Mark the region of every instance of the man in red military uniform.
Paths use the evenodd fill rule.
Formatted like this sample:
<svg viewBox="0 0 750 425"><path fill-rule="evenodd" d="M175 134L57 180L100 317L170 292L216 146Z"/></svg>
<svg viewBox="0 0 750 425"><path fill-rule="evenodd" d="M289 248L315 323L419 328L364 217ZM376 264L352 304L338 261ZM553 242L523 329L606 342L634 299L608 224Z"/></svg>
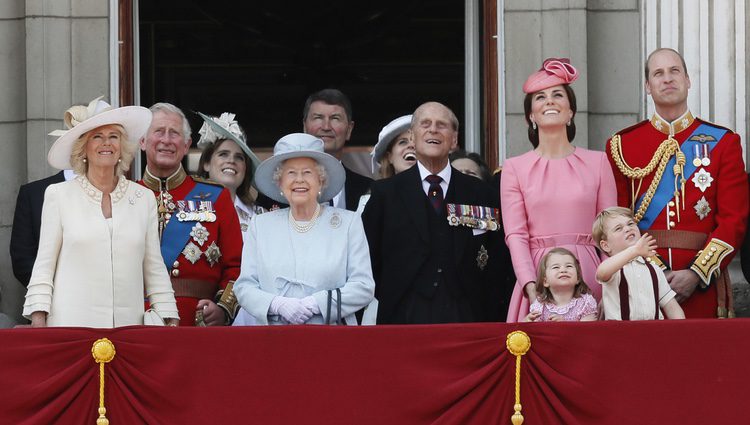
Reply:
<svg viewBox="0 0 750 425"><path fill-rule="evenodd" d="M240 224L228 191L217 184L188 176L180 164L191 144L189 123L180 109L168 103L157 103L150 108L153 114L152 122L140 145L147 157L147 163L141 183L153 191L157 199L162 255L171 277L182 325L223 325L231 323L239 307L232 290L233 283L239 276L242 247Z"/></svg>
<svg viewBox="0 0 750 425"><path fill-rule="evenodd" d="M745 233L748 211L748 181L745 173L739 136L730 130L694 117L688 109L687 99L690 81L684 59L673 49L659 49L650 54L645 65L646 91L653 99L656 111L651 118L617 133L608 141L607 151L616 179L619 205L633 209L641 229L655 237L659 247L655 261L665 269L668 280L688 318L733 317L731 286L726 268L741 244Z"/></svg>

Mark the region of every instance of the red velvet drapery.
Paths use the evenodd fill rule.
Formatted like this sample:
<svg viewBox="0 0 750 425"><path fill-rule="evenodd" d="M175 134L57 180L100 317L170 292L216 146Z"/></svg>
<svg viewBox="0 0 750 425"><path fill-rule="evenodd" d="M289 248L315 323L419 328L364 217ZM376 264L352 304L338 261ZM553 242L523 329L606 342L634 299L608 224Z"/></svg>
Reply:
<svg viewBox="0 0 750 425"><path fill-rule="evenodd" d="M132 327L109 330L73 328L0 330L0 424L96 424L99 390L98 367L91 355L92 342L105 336L115 344L116 358L106 366L105 403L110 424L360 424L509 424L513 412L515 359L505 348L506 335L517 328L530 334L532 347L522 362L521 398L526 424L697 424L746 423L748 415L744 402L750 369L747 359L750 346L750 323L748 319L645 322L626 322L350 327L303 326L236 328L154 328Z"/></svg>

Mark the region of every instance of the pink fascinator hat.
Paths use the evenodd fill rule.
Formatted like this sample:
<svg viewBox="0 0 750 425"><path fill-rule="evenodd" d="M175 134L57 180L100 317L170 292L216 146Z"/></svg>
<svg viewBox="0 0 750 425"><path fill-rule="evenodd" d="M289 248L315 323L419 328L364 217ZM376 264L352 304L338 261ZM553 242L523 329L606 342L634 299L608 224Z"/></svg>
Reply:
<svg viewBox="0 0 750 425"><path fill-rule="evenodd" d="M578 73L575 67L570 64L569 58L548 58L543 63L542 68L538 71L530 75L523 86L524 93L528 94L537 92L557 85L566 84L570 84L578 79Z"/></svg>

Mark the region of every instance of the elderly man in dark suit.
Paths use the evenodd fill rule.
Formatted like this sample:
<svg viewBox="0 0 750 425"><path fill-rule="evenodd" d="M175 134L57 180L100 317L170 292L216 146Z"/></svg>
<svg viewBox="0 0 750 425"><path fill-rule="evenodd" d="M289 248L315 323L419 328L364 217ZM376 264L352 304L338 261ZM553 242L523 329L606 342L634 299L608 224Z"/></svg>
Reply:
<svg viewBox="0 0 750 425"><path fill-rule="evenodd" d="M52 176L25 184L20 187L18 194L11 235L10 250L13 272L15 276L24 286L28 285L38 249L41 217L45 191L49 185L66 181L65 172L61 171ZM71 179L74 175L72 171L68 171Z"/></svg>
<svg viewBox="0 0 750 425"><path fill-rule="evenodd" d="M402 324L486 321L501 318L508 302L502 299L490 299L489 294L500 293L495 286L505 284L501 276L502 260L508 257L499 226L498 197L488 185L473 177L462 174L449 165L448 154L457 147L458 121L451 109L437 102L427 102L414 111L411 127L415 142L418 165L390 178L374 182L371 188L371 197L362 215L369 244L379 306L378 324Z"/></svg>

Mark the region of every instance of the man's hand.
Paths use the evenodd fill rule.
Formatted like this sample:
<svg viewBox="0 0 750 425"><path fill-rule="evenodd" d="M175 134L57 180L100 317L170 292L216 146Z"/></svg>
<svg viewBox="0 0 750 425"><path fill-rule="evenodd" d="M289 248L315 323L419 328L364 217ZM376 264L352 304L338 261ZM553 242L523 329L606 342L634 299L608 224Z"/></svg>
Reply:
<svg viewBox="0 0 750 425"><path fill-rule="evenodd" d="M700 276L692 270L687 269L683 270L671 271L666 273L667 280L670 286L676 293L676 298L679 303L682 303L688 299L694 292L700 281Z"/></svg>
<svg viewBox="0 0 750 425"><path fill-rule="evenodd" d="M217 304L210 300L206 299L203 299L198 302L196 310L203 310L203 316L206 326L222 326L226 324L226 319L224 311Z"/></svg>
<svg viewBox="0 0 750 425"><path fill-rule="evenodd" d="M656 254L657 243L653 237L647 233L644 233L636 243L634 246L636 254L645 258L651 257Z"/></svg>

